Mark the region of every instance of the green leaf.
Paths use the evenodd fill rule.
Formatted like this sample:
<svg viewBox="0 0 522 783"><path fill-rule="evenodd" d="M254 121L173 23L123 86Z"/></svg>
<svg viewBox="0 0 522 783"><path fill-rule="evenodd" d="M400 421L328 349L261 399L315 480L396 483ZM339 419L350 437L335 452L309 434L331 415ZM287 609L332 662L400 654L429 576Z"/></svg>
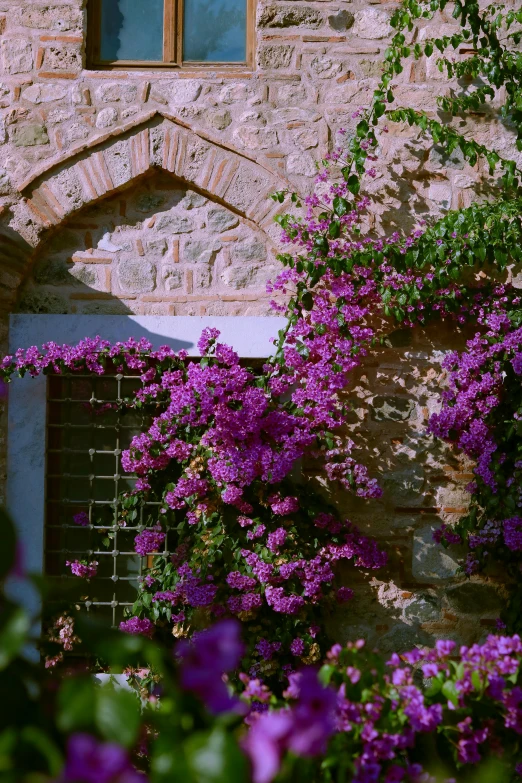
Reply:
<svg viewBox="0 0 522 783"><path fill-rule="evenodd" d="M369 130L369 126L367 121L366 120L362 120L357 124L356 131L357 131L357 135L359 138L363 138L367 136Z"/></svg>
<svg viewBox="0 0 522 783"><path fill-rule="evenodd" d="M58 696L57 726L63 731L68 732L89 727L93 724L94 720L96 696L96 687L91 678L79 677L73 677L64 681Z"/></svg>
<svg viewBox="0 0 522 783"><path fill-rule="evenodd" d="M341 217L345 215L350 210L350 206L347 200L341 197L337 196L333 200L333 207L335 214Z"/></svg>
<svg viewBox="0 0 522 783"><path fill-rule="evenodd" d="M313 296L311 292L307 291L303 295L301 299L302 306L303 306L305 310L309 311L312 310L313 306Z"/></svg>
<svg viewBox="0 0 522 783"><path fill-rule="evenodd" d="M96 724L100 732L107 740L117 742L127 747L131 747L137 739L141 719L138 699L134 693L124 688L114 687L111 683L98 688L96 704Z"/></svg>
<svg viewBox="0 0 522 783"><path fill-rule="evenodd" d="M0 631L0 670L6 668L10 662L18 653L27 639L30 626L30 620L24 609L8 604L4 609Z"/></svg>
<svg viewBox="0 0 522 783"><path fill-rule="evenodd" d="M40 728L35 726L25 726L21 734L22 740L36 748L42 756L44 756L47 762L49 771L53 778L58 776L63 765L63 758L61 753L48 734Z"/></svg>
<svg viewBox="0 0 522 783"><path fill-rule="evenodd" d="M442 686L442 693L454 706L458 706L459 700L459 695L456 688L455 683L451 680L447 680Z"/></svg>
<svg viewBox="0 0 522 783"><path fill-rule="evenodd" d="M359 193L360 187L360 181L358 176L354 174L349 177L347 181L347 185L350 192L356 195Z"/></svg>
<svg viewBox="0 0 522 783"><path fill-rule="evenodd" d="M238 747L231 734L226 733L222 727L217 727L210 732L200 733L191 736L186 744L186 751L189 764L194 776L195 783L240 783L247 780L247 768L246 759Z"/></svg>
<svg viewBox="0 0 522 783"><path fill-rule="evenodd" d="M471 679L473 686L476 690L482 690L483 684L483 679L479 672L477 670L473 670L471 675Z"/></svg>

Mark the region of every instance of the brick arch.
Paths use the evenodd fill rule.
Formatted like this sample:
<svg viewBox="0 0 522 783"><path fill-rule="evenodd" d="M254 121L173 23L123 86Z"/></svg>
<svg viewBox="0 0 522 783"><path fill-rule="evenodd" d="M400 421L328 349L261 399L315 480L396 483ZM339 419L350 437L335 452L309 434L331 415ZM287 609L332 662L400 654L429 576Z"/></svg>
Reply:
<svg viewBox="0 0 522 783"><path fill-rule="evenodd" d="M163 114L156 114L136 123L132 128L120 129L112 134L93 140L88 147L81 147L60 160L51 160L18 187L22 197L12 210L13 218L10 224L29 245L36 248L48 232L85 206L125 188L136 179L154 170L162 169L265 230L273 225L273 218L282 207L268 198L274 191L290 189L290 185L282 176L251 158Z"/></svg>

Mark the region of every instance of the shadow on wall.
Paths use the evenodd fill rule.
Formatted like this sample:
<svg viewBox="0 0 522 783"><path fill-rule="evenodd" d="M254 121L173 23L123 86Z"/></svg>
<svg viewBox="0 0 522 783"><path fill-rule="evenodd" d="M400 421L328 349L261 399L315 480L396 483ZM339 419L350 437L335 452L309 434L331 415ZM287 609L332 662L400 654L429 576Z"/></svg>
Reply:
<svg viewBox="0 0 522 783"><path fill-rule="evenodd" d="M55 313L171 315L272 315L266 288L267 281L276 276L279 268L266 235L252 223L165 173L149 173L128 189L83 209L62 224L38 251L19 297L17 311L27 313Z"/></svg>
<svg viewBox="0 0 522 783"><path fill-rule="evenodd" d="M364 637L384 651L403 651L419 644L432 644L436 638L452 638L460 644L477 642L494 627L504 601L504 590L501 580L464 579L458 572L457 558L464 552L448 551L433 541L433 533L443 521L452 525L465 513L470 499L465 487L472 479L472 464L443 442L432 438L427 431L428 418L440 406L440 393L448 378L440 363L448 350L462 350L469 335L452 323L437 322L422 330L399 329L390 334L383 349L372 351L345 394L352 411L343 436L356 444L355 459L368 466L371 476L377 478L383 491L381 499L361 500L346 492L333 492L311 461L305 467L307 480L335 506L341 515L355 523L363 533L374 536L389 555L389 563L384 572L366 573L354 578L353 567L339 575L343 583L354 587L356 595L351 603L336 612L329 622L330 636L337 639Z"/></svg>

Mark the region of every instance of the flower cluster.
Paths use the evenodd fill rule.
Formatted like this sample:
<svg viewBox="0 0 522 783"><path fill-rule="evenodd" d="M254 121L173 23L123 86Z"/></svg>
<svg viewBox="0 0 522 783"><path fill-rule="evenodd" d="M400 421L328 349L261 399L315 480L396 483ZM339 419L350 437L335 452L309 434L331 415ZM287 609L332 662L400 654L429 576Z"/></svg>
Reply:
<svg viewBox="0 0 522 783"><path fill-rule="evenodd" d="M73 575L81 578L90 579L97 575L98 561L85 562L87 561L74 560L76 561L66 561L66 566L69 567Z"/></svg>
<svg viewBox="0 0 522 783"><path fill-rule="evenodd" d="M515 765L502 748L516 746L522 733L522 690L519 684L519 671L522 660L522 643L519 636L508 637L490 636L484 644L461 648L458 655L453 641L440 641L430 650L415 649L400 656L394 653L386 664L378 654L367 652L363 641L332 647L318 679L315 670L306 669L289 675L289 685L285 693L287 704L275 711L267 710L270 694L262 682L241 678L245 688L243 695L252 708L246 720L250 728L244 745L253 765L254 783L270 783L278 773L288 751L300 757L327 755L331 772L337 768L356 783L434 783L429 766L447 769L446 783L454 782L458 768L477 764L486 758L497 757L499 764L509 770ZM438 756L418 763L418 748L425 747L423 735L439 735ZM307 766L301 771L302 778L315 779L320 767ZM426 685L419 688L416 671L425 678Z"/></svg>
<svg viewBox="0 0 522 783"><path fill-rule="evenodd" d="M175 650L180 663L180 680L183 688L196 694L209 708L214 713L218 713L241 709L242 706L238 699L231 696L222 676L226 673L236 669L244 651L241 639L241 625L235 620L223 620L212 627L194 635L191 641L182 640L177 643Z"/></svg>

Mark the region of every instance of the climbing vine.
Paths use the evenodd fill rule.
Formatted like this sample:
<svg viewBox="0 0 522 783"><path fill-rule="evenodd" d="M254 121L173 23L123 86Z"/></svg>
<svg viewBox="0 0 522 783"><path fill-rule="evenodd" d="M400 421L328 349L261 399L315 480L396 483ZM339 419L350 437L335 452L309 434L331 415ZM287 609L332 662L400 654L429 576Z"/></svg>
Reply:
<svg viewBox="0 0 522 783"><path fill-rule="evenodd" d="M516 51L521 39L522 12L456 1L452 12L460 26L453 35L416 41L417 25L446 9L447 0L405 0L390 20L395 31L371 105L354 111L355 129L322 163L314 192L303 199L292 193L293 212L279 218L287 251L279 256L284 268L270 288L286 297L287 305L273 305L288 321L262 371L246 367L213 329L202 332L199 362L165 348L155 351L144 341L111 345L99 338L72 347L53 344L18 351L1 362L2 378L17 374L131 371L142 379L141 390L117 404L121 413L140 410L152 421L132 442L121 463L137 483L122 499L121 527L135 532L135 552L152 560L131 613L120 628L128 633L161 640L198 635L215 618L232 616L243 622L245 647L237 646L235 684L245 685L244 699L256 692L254 713L279 704L287 679L299 665L319 662L328 649L323 619L337 603L352 600L351 585L339 583L335 566L341 559L366 572L384 566L387 555L295 477L295 467L306 454L313 454L328 481L363 499L380 497L379 477L368 474L358 444L340 436L347 411L342 395L352 373L392 327L412 328L439 317L477 329L465 352L446 357L450 386L442 395L442 408L429 422L430 433L452 443L475 461L469 511L455 528L443 527L436 535L442 545L466 542L470 552L463 567L469 575L501 560L516 585L504 621L517 626L522 597L517 588L522 560L522 438L522 297L513 280L513 268L522 261L522 198L520 165L458 131L452 121L497 100L502 87L500 115L513 128L515 149L522 151L522 56ZM343 780L346 734L363 722L361 732L350 735L358 750L354 773L356 781L421 781L422 768L407 755L415 734L438 729L445 704L460 712L461 722L442 727L450 738L455 731L456 765L475 762L494 728L481 712L474 725L464 697L470 692L500 703L499 716L520 735L519 689L507 687L503 674L516 678L517 660L501 675L489 662L521 650L518 638L466 652L453 678L446 645L430 655L424 675L432 680L429 705L414 685L412 672L392 657L393 675L382 675L371 696L360 691L356 651L331 650L322 677L336 685L344 727L332 724L330 701L316 678L302 680L315 700L319 691L326 711L317 754L336 731L330 763ZM392 122L407 123L449 154L458 148L469 165L480 164L491 179L493 198L416 227L410 235L371 236L366 216L375 209L365 186L375 177L380 145ZM438 67L452 79L468 80L468 91L438 99L445 120L413 108L395 108L394 81L408 59L439 54ZM270 734L266 717L255 723L247 745L256 770L256 747L270 747L276 762L270 774L256 776L259 783L273 779L284 751L307 755L295 730L299 706L276 714L281 735ZM77 561L67 564L79 579L95 577L97 561ZM385 703L389 722L383 749L378 732L369 737ZM54 637L77 643L69 620L63 615ZM71 521L104 529L104 523L81 512ZM464 44L472 56L454 61L450 55ZM484 679L473 679L474 654L484 669ZM376 714L364 722L358 712L361 701ZM291 679L286 698L300 697L297 681ZM194 649L183 640L180 654L190 660ZM139 683L151 685L158 678L153 668ZM195 691L207 689L208 682L196 679ZM48 656L49 669L59 662L59 656ZM282 204L288 193L273 195Z"/></svg>

